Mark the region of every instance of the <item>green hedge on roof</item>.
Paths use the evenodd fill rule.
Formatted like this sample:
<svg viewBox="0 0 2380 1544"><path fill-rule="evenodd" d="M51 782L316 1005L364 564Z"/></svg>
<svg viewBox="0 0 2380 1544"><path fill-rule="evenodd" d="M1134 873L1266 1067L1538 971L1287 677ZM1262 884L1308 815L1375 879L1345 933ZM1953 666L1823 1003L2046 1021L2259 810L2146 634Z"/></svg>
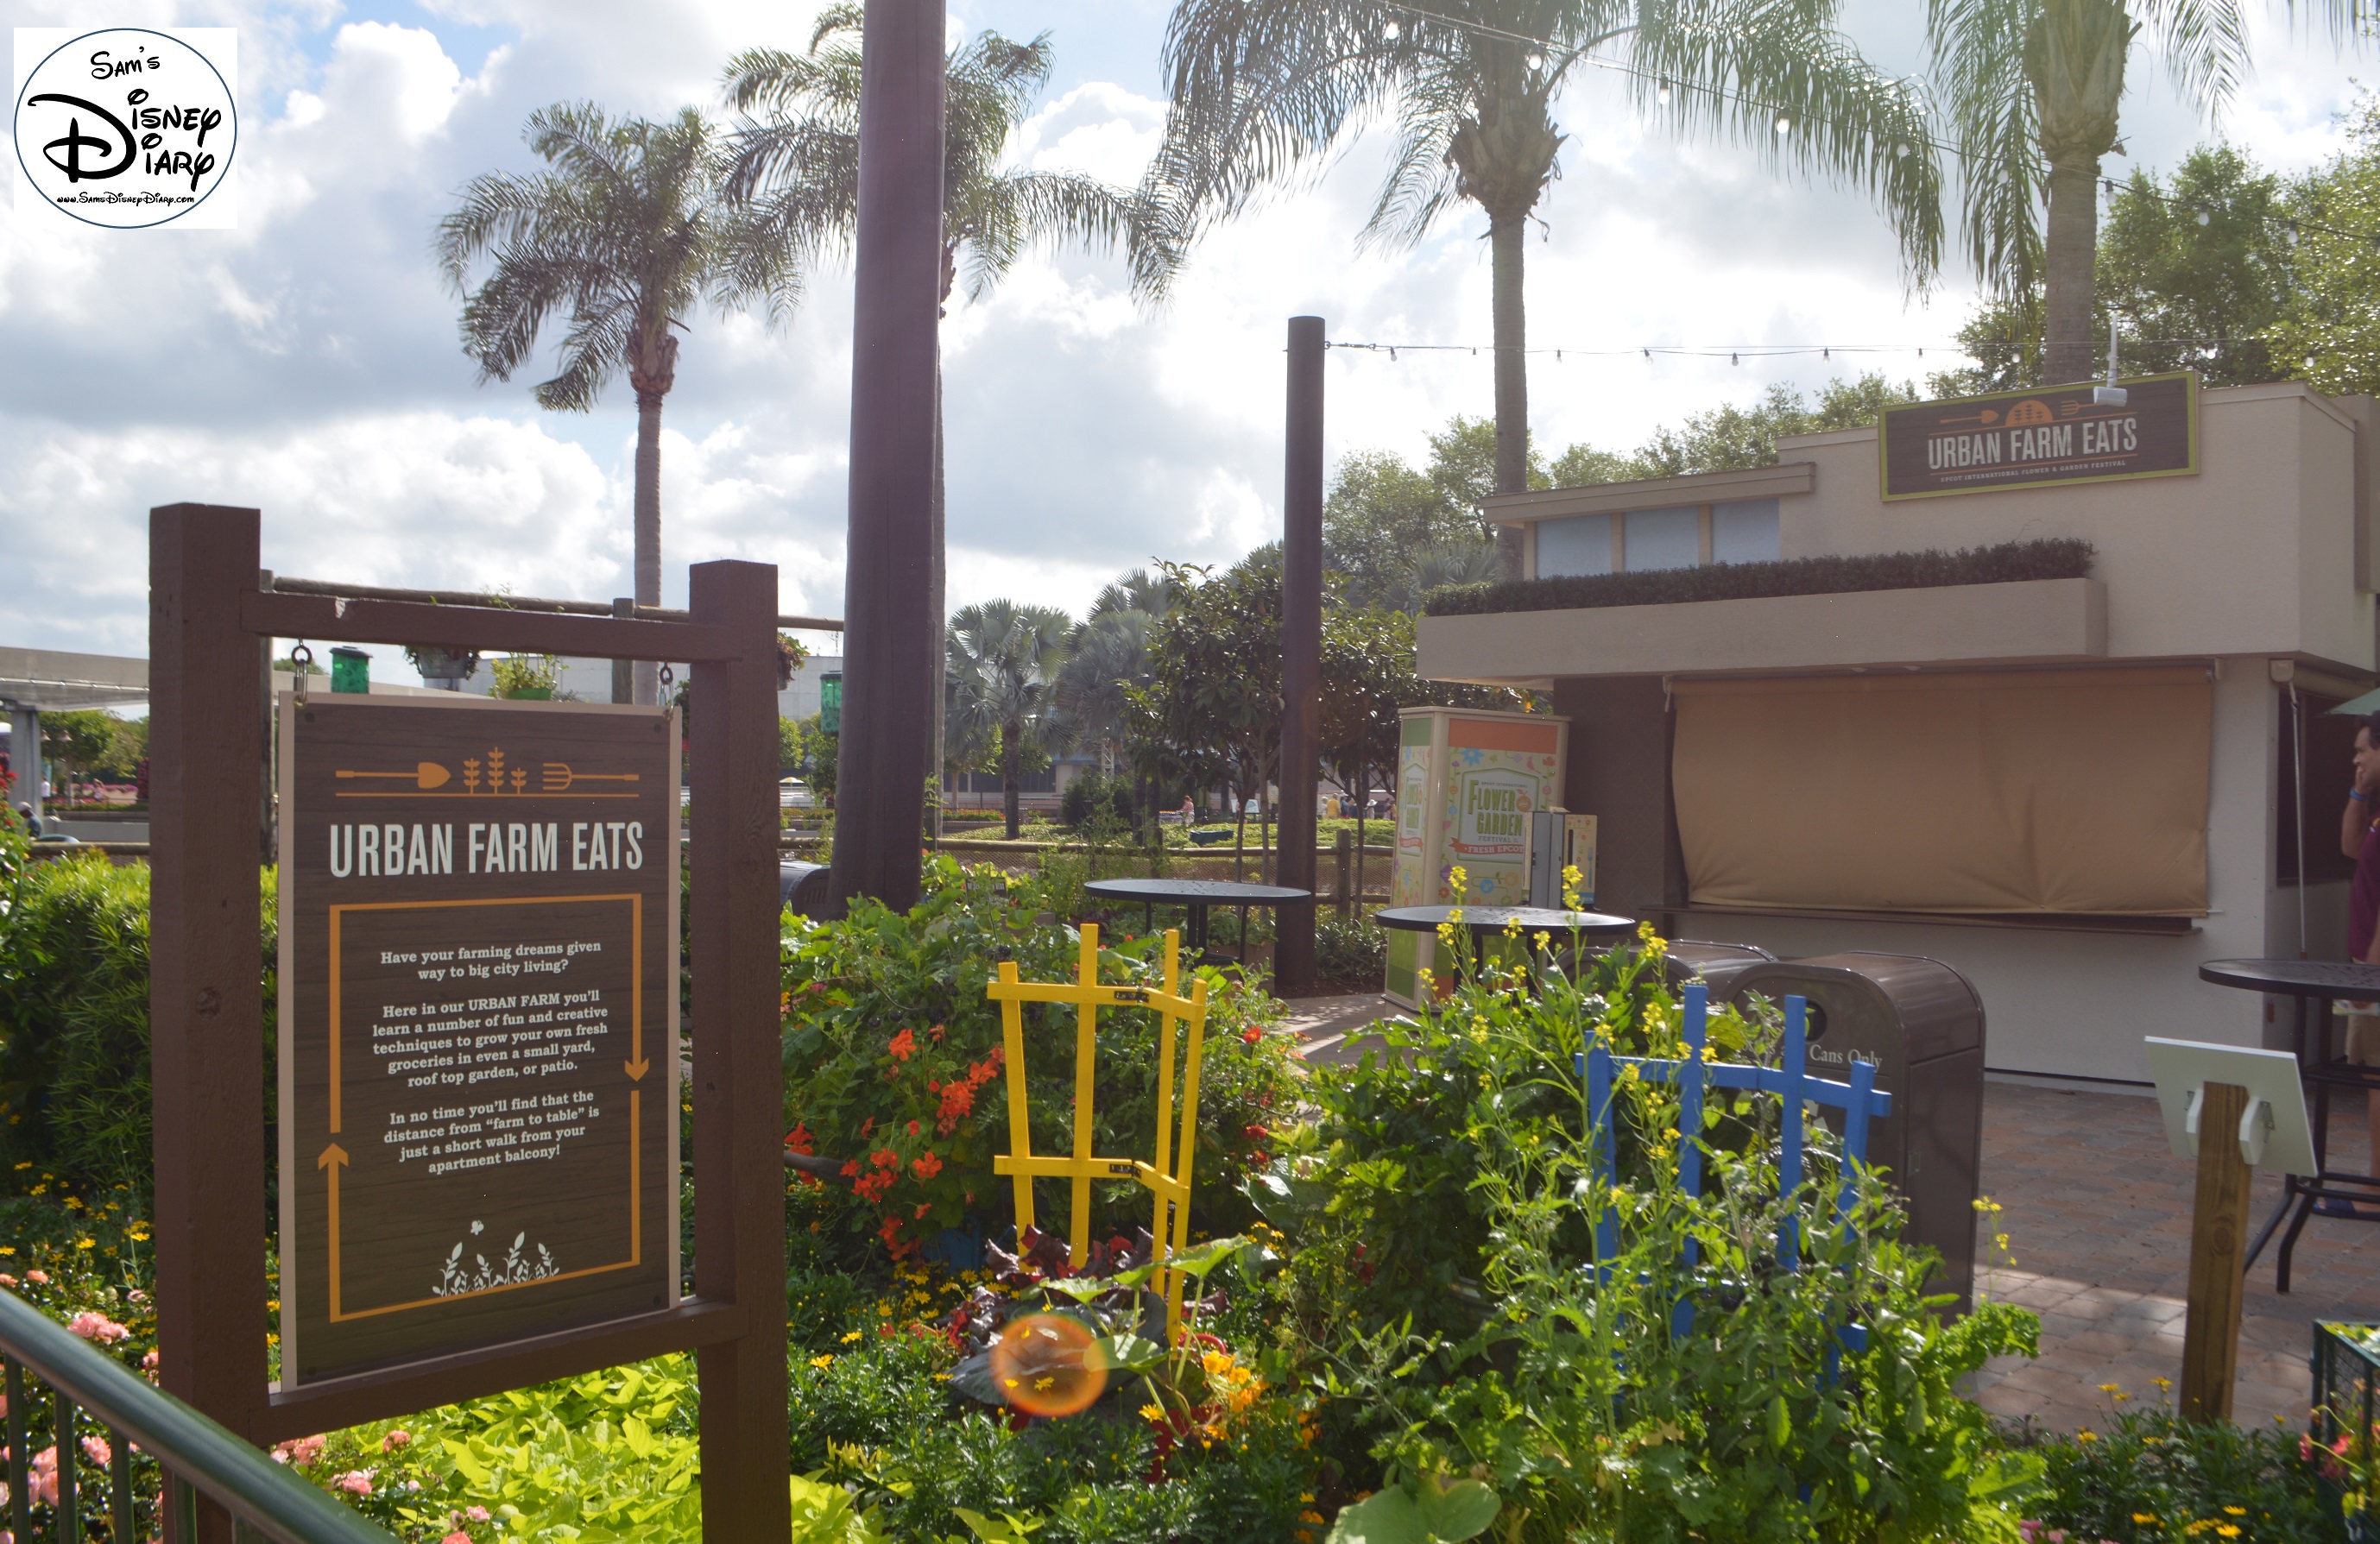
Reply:
<svg viewBox="0 0 2380 1544"><path fill-rule="evenodd" d="M2085 577L2096 552L2090 543L2077 537L2012 542L1949 552L1937 549L1854 556L1832 556L1591 575L1572 575L1441 586L1425 596L1425 614L1434 616L1648 605Z"/></svg>

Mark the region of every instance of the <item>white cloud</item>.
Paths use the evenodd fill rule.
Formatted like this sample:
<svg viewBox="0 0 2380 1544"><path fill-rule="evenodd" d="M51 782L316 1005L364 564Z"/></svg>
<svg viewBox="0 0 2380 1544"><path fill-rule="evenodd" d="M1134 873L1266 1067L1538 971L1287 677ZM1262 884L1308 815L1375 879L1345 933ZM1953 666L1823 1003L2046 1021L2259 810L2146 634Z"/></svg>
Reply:
<svg viewBox="0 0 2380 1544"><path fill-rule="evenodd" d="M370 582L609 597L625 586L635 415L624 389L583 418L540 414L527 394L545 359L515 382L478 386L429 254L434 225L469 175L533 165L519 131L531 109L576 98L647 115L712 103L725 56L759 42L803 47L816 6L741 0L441 0L356 19L334 0L135 0L112 20L241 28L243 228L228 233L75 233L27 242L0 225L0 545L29 581L0 594L0 642L139 652L145 632L144 510L182 497L261 506L273 567ZM1340 341L1483 345L1490 320L1483 220L1460 209L1412 251L1358 250L1386 148L1381 135L1356 140L1328 177L1212 235L1159 312L1131 303L1119 260L1033 255L985 303L958 305L945 329L952 604L1007 594L1080 608L1106 579L1155 555L1224 561L1270 537L1280 515L1284 319L1313 311ZM1954 265L1925 304L1910 303L1891 235L1862 198L1826 186L1778 181L1730 147L1673 145L1633 117L1599 76L1561 104L1572 144L1526 253L1532 343L1580 352L1532 362L1533 420L1540 443L1628 447L1688 413L1879 364L1900 378L1933 369L1973 289ZM685 563L724 555L778 562L786 610L840 613L851 345L848 273L819 273L789 329L699 319L686 338L662 441L665 599L683 599ZM1157 140L1163 0L1037 9L1014 0L963 0L953 21L1027 37L1054 21L1060 76L1014 148L1017 163L1133 183ZM1329 453L1381 446L1415 457L1451 414L1490 411L1489 358L1463 353L1334 353L1330 367ZM2259 63L2223 127L2269 166L2296 170L2334 153L2354 66L2259 13ZM2209 131L2143 64L2125 110L2130 164L2168 167ZM1914 352L1806 360L1642 359L1640 344L1927 344ZM1914 10L1902 0L1850 0L1848 26L1895 71L1923 64ZM0 0L15 25L71 23L71 0Z"/></svg>

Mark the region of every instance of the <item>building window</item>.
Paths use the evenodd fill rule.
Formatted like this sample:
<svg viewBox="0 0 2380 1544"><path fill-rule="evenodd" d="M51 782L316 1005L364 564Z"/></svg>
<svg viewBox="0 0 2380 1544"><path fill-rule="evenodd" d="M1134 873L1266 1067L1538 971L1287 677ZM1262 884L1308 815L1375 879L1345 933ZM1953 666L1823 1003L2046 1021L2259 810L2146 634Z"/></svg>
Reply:
<svg viewBox="0 0 2380 1544"><path fill-rule="evenodd" d="M1541 521L1536 525L1536 572L1541 576L1605 574L1612 571L1612 515L1592 514Z"/></svg>
<svg viewBox="0 0 2380 1544"><path fill-rule="evenodd" d="M1779 505L1775 498L1714 504L1711 511L1711 562L1732 563L1777 561L1781 556Z"/></svg>
<svg viewBox="0 0 2380 1544"><path fill-rule="evenodd" d="M2331 714L2340 699L2301 692L2295 708L2287 689L2277 694L2278 718L2275 850L2277 884L2293 887L2299 883L2299 849L2301 838L2307 874L2315 884L2351 881L2356 862L2344 856L2339 840L2340 816L2353 781L2351 763L2355 738L2364 720ZM2296 749L2301 732L2305 750L2304 766L2298 767ZM2299 825L2301 809L2304 812L2301 838ZM2292 720L2301 712L2301 726Z"/></svg>
<svg viewBox="0 0 2380 1544"><path fill-rule="evenodd" d="M1629 573L1699 566L1701 560L1700 509L1694 505L1630 512L1625 516L1624 565Z"/></svg>
<svg viewBox="0 0 2380 1544"><path fill-rule="evenodd" d="M1534 573L1538 577L1606 574L1616 572L1647 572L1718 564L1775 561L1781 556L1779 502L1772 498L1699 505L1688 505L1544 519L1536 523Z"/></svg>

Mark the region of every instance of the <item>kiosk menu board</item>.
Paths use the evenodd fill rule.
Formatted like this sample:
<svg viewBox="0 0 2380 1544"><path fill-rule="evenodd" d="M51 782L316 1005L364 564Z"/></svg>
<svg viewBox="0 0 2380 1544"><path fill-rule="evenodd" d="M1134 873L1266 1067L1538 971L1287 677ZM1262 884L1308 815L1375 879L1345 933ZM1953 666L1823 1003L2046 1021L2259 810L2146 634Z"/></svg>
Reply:
<svg viewBox="0 0 2380 1544"><path fill-rule="evenodd" d="M283 1387L289 1388L674 1306L679 1274L677 1150L678 733L674 714L659 708L284 694L281 700L279 1104Z"/></svg>
<svg viewBox="0 0 2380 1544"><path fill-rule="evenodd" d="M1396 906L1454 904L1526 906L1532 814L1560 805L1569 723L1563 717L1420 706L1402 712L1397 790L1396 844L1390 904ZM1418 1005L1418 971L1432 963L1434 940L1427 935L1392 929L1388 935L1387 995L1409 1007ZM1450 875L1457 864L1465 871L1464 892L1454 895Z"/></svg>

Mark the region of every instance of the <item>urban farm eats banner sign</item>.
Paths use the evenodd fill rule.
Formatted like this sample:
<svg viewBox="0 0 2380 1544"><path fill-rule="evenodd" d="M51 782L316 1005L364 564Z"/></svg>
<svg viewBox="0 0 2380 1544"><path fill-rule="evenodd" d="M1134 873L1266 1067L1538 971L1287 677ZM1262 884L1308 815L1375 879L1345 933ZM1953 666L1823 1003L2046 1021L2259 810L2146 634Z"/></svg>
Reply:
<svg viewBox="0 0 2380 1544"><path fill-rule="evenodd" d="M2099 403L2090 383L1887 409L1878 433L1884 498L1888 500L2193 473L2197 471L2197 377L2188 372L2125 380L2123 404Z"/></svg>
<svg viewBox="0 0 2380 1544"><path fill-rule="evenodd" d="M677 1295L677 738L673 715L657 708L316 696L300 703L283 695L281 762L280 1175L284 1384L306 1383L673 1306Z"/></svg>
<svg viewBox="0 0 2380 1544"><path fill-rule="evenodd" d="M91 225L126 229L174 224L188 228L230 229L237 222L229 179L238 139L237 35L235 29L151 29L125 27L91 30L52 28L15 28L12 127L19 175L16 205L19 221L30 219L30 203Z"/></svg>

